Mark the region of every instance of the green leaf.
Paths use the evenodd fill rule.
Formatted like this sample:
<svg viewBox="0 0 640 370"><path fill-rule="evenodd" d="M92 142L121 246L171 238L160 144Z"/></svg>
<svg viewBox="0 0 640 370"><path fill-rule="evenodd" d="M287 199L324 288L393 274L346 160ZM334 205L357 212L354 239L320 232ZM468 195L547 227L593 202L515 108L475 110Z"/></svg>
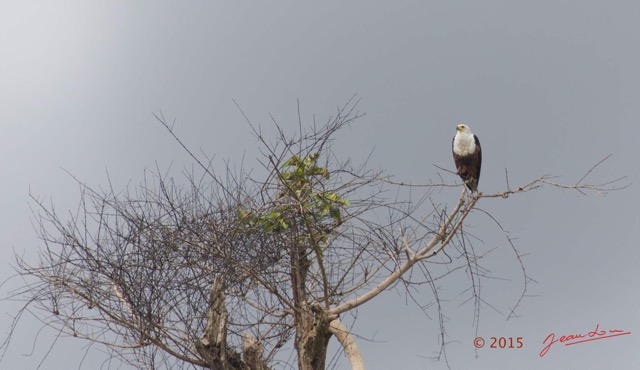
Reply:
<svg viewBox="0 0 640 370"><path fill-rule="evenodd" d="M343 206L350 206L350 202L348 200L341 198L337 200L337 204L338 203Z"/></svg>
<svg viewBox="0 0 640 370"><path fill-rule="evenodd" d="M340 223L342 222L341 217L340 211L338 207L332 206L330 208L329 206L330 215L336 222Z"/></svg>

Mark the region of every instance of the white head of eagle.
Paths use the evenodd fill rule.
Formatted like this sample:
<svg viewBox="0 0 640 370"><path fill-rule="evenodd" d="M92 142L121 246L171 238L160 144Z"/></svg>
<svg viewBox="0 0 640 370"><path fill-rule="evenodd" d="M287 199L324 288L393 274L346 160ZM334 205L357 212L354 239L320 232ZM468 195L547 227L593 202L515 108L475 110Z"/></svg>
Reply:
<svg viewBox="0 0 640 370"><path fill-rule="evenodd" d="M472 133L467 125L461 124L456 127L457 131L452 143L454 160L458 174L472 192L476 192L480 175L482 158L481 147L478 137Z"/></svg>

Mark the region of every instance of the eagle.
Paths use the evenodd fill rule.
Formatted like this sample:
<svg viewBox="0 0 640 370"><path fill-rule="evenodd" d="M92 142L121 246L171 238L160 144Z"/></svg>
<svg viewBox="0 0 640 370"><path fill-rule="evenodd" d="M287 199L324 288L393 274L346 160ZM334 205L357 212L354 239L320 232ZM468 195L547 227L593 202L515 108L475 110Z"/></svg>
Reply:
<svg viewBox="0 0 640 370"><path fill-rule="evenodd" d="M477 192L478 183L481 170L482 155L480 143L478 137L472 133L467 125L459 124L456 128L457 132L453 139L452 148L454 161L457 169L458 174L471 192Z"/></svg>

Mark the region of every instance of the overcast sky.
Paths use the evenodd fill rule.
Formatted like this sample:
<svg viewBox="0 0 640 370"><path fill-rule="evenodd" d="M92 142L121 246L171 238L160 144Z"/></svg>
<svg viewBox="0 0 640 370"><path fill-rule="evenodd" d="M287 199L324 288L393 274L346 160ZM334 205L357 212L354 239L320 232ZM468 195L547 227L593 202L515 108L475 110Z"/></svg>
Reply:
<svg viewBox="0 0 640 370"><path fill-rule="evenodd" d="M605 197L548 189L504 199L482 199L479 206L499 219L524 255L527 272L537 281L518 311L518 319L505 320L520 292L521 281L511 249L485 215L477 211L467 221L485 250L494 249L488 262L492 275L510 280L483 281L483 298L500 310L482 309L478 336L523 337L523 349L474 349L473 305L463 305L465 284L463 277L439 282L446 305L449 363L453 369L640 368L639 270L640 204L637 194L640 134L640 1L552 1L324 2L180 2L1 2L0 9L0 234L1 278L12 276L13 251L32 256L41 246L30 223L29 192L52 199L59 211L76 208L79 190L65 169L92 186L105 185L107 170L117 188L141 180L145 167L188 167L192 162L151 116L160 111L176 123L176 131L190 147L235 163L245 154L245 166L256 166L255 141L232 99L239 103L252 121L270 131L269 112L287 129L297 128L297 98L300 102L303 121L324 120L356 93L362 99L358 109L365 114L337 143L338 152L359 162L373 149L369 164L386 170L400 180L415 182L438 181L436 165L453 168L450 143L457 123L467 123L482 141L484 160L479 188L486 193L505 189L505 168L514 187L546 174L561 175L559 181L573 183L607 154L614 155L592 174L594 182L626 175L633 186ZM392 291L360 309L355 331L369 369L446 369L446 363L428 360L437 350L437 320L425 316L399 292ZM36 369L56 334L46 330L38 336L39 323L24 317L0 369ZM85 360L86 343L67 338L59 340L41 369L98 369L105 358L95 346ZM604 329L623 329L633 334L568 346L557 345L543 358L538 357L546 336L588 333L598 324ZM4 301L0 303L2 333L6 333L19 303ZM453 204L458 193L443 192L438 202ZM19 284L14 280L0 289L3 296ZM424 288L426 302L432 291Z"/></svg>

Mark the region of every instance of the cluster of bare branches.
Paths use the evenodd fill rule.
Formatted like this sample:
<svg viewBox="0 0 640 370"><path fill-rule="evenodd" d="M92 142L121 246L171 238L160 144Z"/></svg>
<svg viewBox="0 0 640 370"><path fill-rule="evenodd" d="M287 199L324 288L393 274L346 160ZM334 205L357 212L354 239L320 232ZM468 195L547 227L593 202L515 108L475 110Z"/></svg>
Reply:
<svg viewBox="0 0 640 370"><path fill-rule="evenodd" d="M228 169L222 174L216 173L210 161L200 161L174 133L173 128L160 114L157 118L200 165L202 171L188 172L184 186L156 169L140 186L117 193L112 187L99 191L79 182L82 197L77 212L62 215L41 199L33 196L35 226L44 244L37 262L17 258L17 271L27 284L11 297L26 300L23 310L32 314L61 333L103 345L113 356L140 368L266 369L278 365L278 354L286 347L295 349L298 369L325 369L328 342L335 334L355 369L365 368L355 340L340 318L397 284L429 284L438 308L442 340L441 355L445 349L444 320L436 282L445 275L463 269L469 276L474 299L479 302L479 253L467 246L470 241L462 227L481 199L503 197L536 189L543 185L600 192L618 189L618 181L597 185L559 185L544 176L522 187L492 194L470 194L463 190L453 207L443 206L433 200L434 191L453 184L410 185L391 182L386 174L339 160L330 148L337 133L360 116L351 100L323 125L304 128L301 119L299 133L292 138L277 126L279 136L273 141L248 122L261 145L264 177ZM442 274L425 263L448 247L447 263L453 265ZM406 187L423 190L417 199L397 196ZM530 279L510 238L524 277L522 300Z"/></svg>

